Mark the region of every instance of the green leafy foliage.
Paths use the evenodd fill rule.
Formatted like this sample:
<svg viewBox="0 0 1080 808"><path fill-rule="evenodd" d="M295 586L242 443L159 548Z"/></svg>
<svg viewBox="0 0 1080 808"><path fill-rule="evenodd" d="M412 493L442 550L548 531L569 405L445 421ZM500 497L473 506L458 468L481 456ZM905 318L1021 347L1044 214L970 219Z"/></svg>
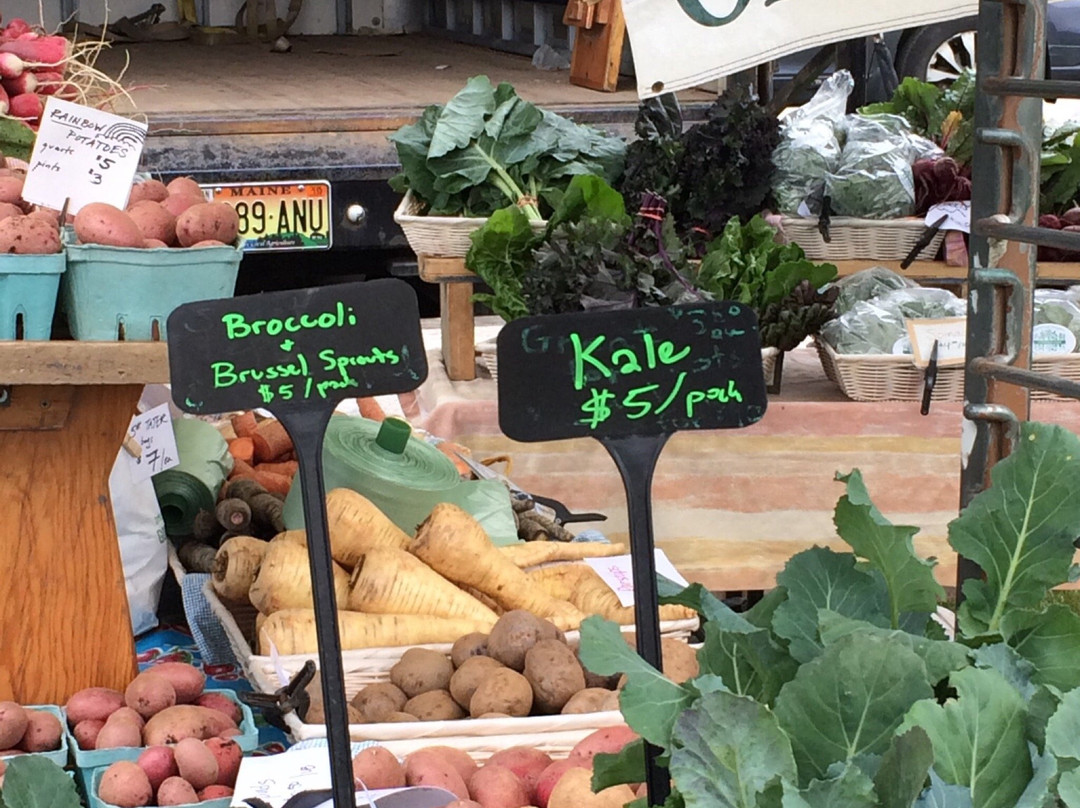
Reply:
<svg viewBox="0 0 1080 808"><path fill-rule="evenodd" d="M915 726L902 733L893 736L874 778L875 791L878 796L880 808L910 808L921 793L930 768L934 761L933 747L929 737L921 727Z"/></svg>
<svg viewBox="0 0 1080 808"><path fill-rule="evenodd" d="M595 793L612 786L622 784L634 784L646 781L646 768L645 747L643 739L638 739L628 744L616 754L597 754L593 760L593 769L592 788Z"/></svg>
<svg viewBox="0 0 1080 808"><path fill-rule="evenodd" d="M702 673L717 675L734 694L750 696L765 704L772 705L782 686L793 678L798 666L779 640L768 629L759 629L749 632L741 632L726 630L709 621L705 626L705 643L698 653L698 662Z"/></svg>
<svg viewBox="0 0 1080 808"><path fill-rule="evenodd" d="M80 808L81 802L73 780L67 776L61 767L46 758L30 755L8 759L0 798L0 805L4 808Z"/></svg>
<svg viewBox="0 0 1080 808"><path fill-rule="evenodd" d="M1075 689L1063 695L1060 705L1049 720L1046 729L1046 750L1057 758L1062 769L1069 770L1080 768L1080 705L1080 689Z"/></svg>
<svg viewBox="0 0 1080 808"><path fill-rule="evenodd" d="M1080 686L1080 615L1063 605L1053 605L1040 612L1023 610L1007 613L1002 622L1002 630L1010 646L1030 663L1033 669L1031 676L1033 682L1051 686L1061 691L1067 691Z"/></svg>
<svg viewBox="0 0 1080 808"><path fill-rule="evenodd" d="M831 767L835 770L827 779L814 779L807 787L797 791L789 784L785 784L783 808L873 808L878 805L873 780L855 764L848 764L842 767Z"/></svg>
<svg viewBox="0 0 1080 808"><path fill-rule="evenodd" d="M957 615L965 635L996 634L1002 630L1002 620L1008 611L1036 606L1050 588L1066 582L1075 549L1073 545L1080 519L1080 499L1072 493L1080 488L1080 439L1061 427L1025 424L1017 447L1011 455L992 469L992 485L975 497L962 514L949 525L949 542L957 552L981 565L987 579L969 579L964 586L965 601Z"/></svg>
<svg viewBox="0 0 1080 808"><path fill-rule="evenodd" d="M35 132L25 123L14 118L4 117L0 119L0 153L6 156L25 161L29 161L31 156L36 136Z"/></svg>

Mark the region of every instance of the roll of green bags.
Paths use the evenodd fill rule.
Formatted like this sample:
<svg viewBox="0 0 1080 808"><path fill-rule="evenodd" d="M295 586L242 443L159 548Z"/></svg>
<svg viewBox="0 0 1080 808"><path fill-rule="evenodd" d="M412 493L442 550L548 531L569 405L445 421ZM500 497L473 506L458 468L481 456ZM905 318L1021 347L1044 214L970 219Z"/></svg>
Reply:
<svg viewBox="0 0 1080 808"><path fill-rule="evenodd" d="M323 461L326 492L341 487L352 489L366 497L404 531L411 534L439 502L452 502L475 516L495 544L515 543L518 539L508 492L502 484L492 481L463 482L455 464L434 446L412 436L409 425L399 419L389 418L381 423L355 416L336 415L331 418L324 440ZM287 529L298 529L304 526L300 486L294 485L285 501L284 517Z"/></svg>
<svg viewBox="0 0 1080 808"><path fill-rule="evenodd" d="M218 494L233 466L227 443L218 430L209 423L194 418L183 418L172 421L179 458L179 465L155 475L152 479L168 536L187 536L191 534L195 517L201 509L214 509Z"/></svg>

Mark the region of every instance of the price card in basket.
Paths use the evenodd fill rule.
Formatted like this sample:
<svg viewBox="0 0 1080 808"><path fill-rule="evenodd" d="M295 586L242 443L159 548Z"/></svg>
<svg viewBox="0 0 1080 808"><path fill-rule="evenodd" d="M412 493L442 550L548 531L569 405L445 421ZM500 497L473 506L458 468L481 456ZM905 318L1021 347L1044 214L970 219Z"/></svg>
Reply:
<svg viewBox="0 0 1080 808"><path fill-rule="evenodd" d="M622 606L626 607L634 605L634 593L632 559L631 555L584 559L586 563L611 587L618 597ZM688 586L689 582L682 576L662 550L654 549L656 572L682 586Z"/></svg>
<svg viewBox="0 0 1080 808"><path fill-rule="evenodd" d="M148 125L120 116L50 97L45 106L23 189L23 198L30 202L58 210L68 201L68 213L76 213L88 203L102 202L121 208L125 207L147 135Z"/></svg>
<svg viewBox="0 0 1080 808"><path fill-rule="evenodd" d="M133 469L133 476L136 481L148 479L156 474L176 466L179 462L178 452L168 403L164 403L137 416L132 420L125 443Z"/></svg>
<svg viewBox="0 0 1080 808"><path fill-rule="evenodd" d="M924 368L928 366L935 341L939 344L937 360L939 366L954 366L963 365L965 360L966 332L966 317L917 320L907 320L906 325L912 347L914 365Z"/></svg>

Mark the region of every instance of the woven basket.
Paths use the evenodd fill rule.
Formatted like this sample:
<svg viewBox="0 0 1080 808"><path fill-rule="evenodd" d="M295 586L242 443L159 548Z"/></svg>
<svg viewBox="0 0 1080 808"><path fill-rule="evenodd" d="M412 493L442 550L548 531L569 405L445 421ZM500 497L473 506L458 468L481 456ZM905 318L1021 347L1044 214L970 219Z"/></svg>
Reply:
<svg viewBox="0 0 1080 808"><path fill-rule="evenodd" d="M466 752L477 762L485 761L497 752L515 746L524 746L542 751L555 760L568 757L571 750L593 730L585 729L559 730L543 733L520 733L498 736L477 736L465 735L441 737L434 743L440 746L449 746ZM417 750L434 745L430 739L380 741L379 745L384 747L401 759ZM470 729L474 722L469 722Z"/></svg>
<svg viewBox="0 0 1080 808"><path fill-rule="evenodd" d="M826 376L840 387L844 394L855 400L872 402L885 401L922 401L924 370L915 366L910 355L875 354L871 355L840 355L823 339L815 338L814 342ZM932 397L934 401L960 401L963 396L964 370L962 366L939 367Z"/></svg>
<svg viewBox="0 0 1080 808"><path fill-rule="evenodd" d="M402 199L394 213L394 221L400 226L415 254L437 257L465 257L471 245L470 234L484 225L488 219L445 216L429 216L423 214L423 206L410 189ZM539 231L546 227L547 221L536 221L531 223L534 230Z"/></svg>
<svg viewBox="0 0 1080 808"><path fill-rule="evenodd" d="M1034 357L1032 363L1032 369L1039 372L1051 374L1076 382L1080 383L1080 354L1076 353L1066 354L1048 354ZM1050 392L1031 389L1031 399L1074 400L1067 397Z"/></svg>
<svg viewBox="0 0 1080 808"><path fill-rule="evenodd" d="M826 243L818 229L818 218L782 217L781 228L787 241L797 243L810 259L830 261L861 259L881 261L897 261L905 258L925 231L925 225L922 219L912 217L892 220L878 220L843 217L833 217L829 229L831 241ZM935 260L945 236L945 231L938 231L929 245L918 254L918 260Z"/></svg>

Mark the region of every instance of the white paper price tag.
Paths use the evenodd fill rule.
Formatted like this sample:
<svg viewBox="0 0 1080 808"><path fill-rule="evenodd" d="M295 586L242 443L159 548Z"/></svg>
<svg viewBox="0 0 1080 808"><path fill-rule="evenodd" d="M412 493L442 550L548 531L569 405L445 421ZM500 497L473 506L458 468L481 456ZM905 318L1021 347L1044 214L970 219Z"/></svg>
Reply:
<svg viewBox="0 0 1080 808"><path fill-rule="evenodd" d="M939 228L943 230L956 230L966 233L970 233L971 207L971 201L958 201L956 202L948 202L935 205L930 208L924 220L927 227L933 226L943 216L947 217L945 222Z"/></svg>
<svg viewBox="0 0 1080 808"><path fill-rule="evenodd" d="M590 558L585 560L616 593L622 606L632 606L634 602L634 593L631 555L603 558ZM687 586L688 582L677 570L661 549L654 549L656 569L659 574L683 586Z"/></svg>
<svg viewBox="0 0 1080 808"><path fill-rule="evenodd" d="M914 365L924 368L928 366L934 344L938 344L937 362L939 366L963 365L965 358L966 334L966 317L962 317L918 320L907 320L906 324L912 347Z"/></svg>
<svg viewBox="0 0 1080 808"><path fill-rule="evenodd" d="M103 202L124 209L141 156L148 129L146 124L99 110L50 97L45 106L23 189L23 198L30 202L58 210L69 200L68 213L76 213L88 203Z"/></svg>
<svg viewBox="0 0 1080 808"><path fill-rule="evenodd" d="M179 461L177 447L168 403L164 403L137 416L133 420L129 428L127 446L138 446L137 455L129 450L129 459L133 466L133 475L136 480L145 480L160 472L178 465Z"/></svg>

